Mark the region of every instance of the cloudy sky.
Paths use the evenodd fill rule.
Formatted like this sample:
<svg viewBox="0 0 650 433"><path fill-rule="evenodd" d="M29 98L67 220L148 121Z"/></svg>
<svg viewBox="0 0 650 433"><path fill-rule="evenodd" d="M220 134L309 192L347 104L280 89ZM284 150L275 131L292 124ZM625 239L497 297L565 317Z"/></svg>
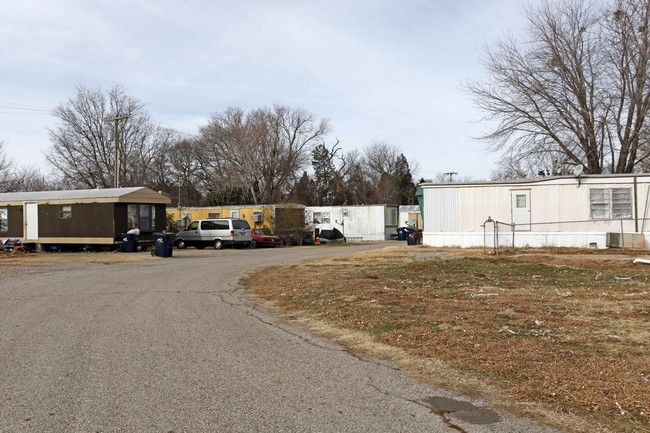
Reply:
<svg viewBox="0 0 650 433"><path fill-rule="evenodd" d="M57 124L48 111L74 95L77 84L107 90L114 84L122 84L130 95L143 101L154 120L191 135L213 114L231 106L251 108L280 104L304 108L332 122L331 140L339 139L344 151L361 148L376 140L398 145L409 159L419 162L419 177L432 178L436 173L452 171L476 178L488 178L498 156L485 150L485 144L473 139L488 128L461 85L467 78L480 78L483 72L478 60L482 47L508 30L518 32L523 26L520 0L447 0L247 1L188 0L90 1L8 0L0 10L0 136L10 157L19 165L49 168L44 155L50 145L47 130Z"/></svg>

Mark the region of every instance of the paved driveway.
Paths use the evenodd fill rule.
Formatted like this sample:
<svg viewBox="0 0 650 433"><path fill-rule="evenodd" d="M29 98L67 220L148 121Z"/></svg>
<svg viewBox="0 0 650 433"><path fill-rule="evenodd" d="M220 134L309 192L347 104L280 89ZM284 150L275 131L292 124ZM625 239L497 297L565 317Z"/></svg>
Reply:
<svg viewBox="0 0 650 433"><path fill-rule="evenodd" d="M357 359L339 346L278 320L272 313L256 307L241 297L237 289L237 276L255 266L288 263L317 256L355 252L379 246L366 245L329 248L288 248L273 250L201 251L174 251L174 258L138 263L107 265L72 264L49 268L31 268L28 272L0 276L0 432L216 432L221 431L306 432L381 431L428 432L546 432L550 430L499 414L461 397L411 380L386 361Z"/></svg>

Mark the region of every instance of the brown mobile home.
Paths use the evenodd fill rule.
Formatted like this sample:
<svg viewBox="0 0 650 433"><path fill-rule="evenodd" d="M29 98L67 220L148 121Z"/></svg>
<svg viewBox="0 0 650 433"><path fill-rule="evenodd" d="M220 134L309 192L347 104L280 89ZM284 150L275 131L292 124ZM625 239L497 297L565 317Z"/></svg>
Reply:
<svg viewBox="0 0 650 433"><path fill-rule="evenodd" d="M65 244L86 245L112 245L120 243L120 234L137 227L140 231L140 241L147 243L152 241L152 232L157 231L164 231L166 223L166 205L171 203L169 198L146 187L108 189L28 192L0 193L0 239L11 238L19 238L24 244L51 245Z"/></svg>

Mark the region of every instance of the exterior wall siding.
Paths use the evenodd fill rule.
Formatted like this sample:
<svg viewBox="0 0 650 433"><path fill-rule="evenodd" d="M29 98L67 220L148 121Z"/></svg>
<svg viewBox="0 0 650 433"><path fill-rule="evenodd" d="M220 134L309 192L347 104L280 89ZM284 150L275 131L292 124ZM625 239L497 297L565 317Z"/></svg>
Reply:
<svg viewBox="0 0 650 433"><path fill-rule="evenodd" d="M305 219L306 225L320 230L336 228L341 231L348 240L352 242L357 241L374 241L390 239L393 233L396 235L396 227L392 226L386 227L385 215L386 209L394 206L374 205L367 206L316 206L306 207L305 212ZM329 222L317 224L314 223L314 212L329 213ZM344 220L344 227L339 223ZM348 213L344 217L344 212Z"/></svg>
<svg viewBox="0 0 650 433"><path fill-rule="evenodd" d="M637 184L635 189L634 176L592 177L581 178L579 185L576 178L557 178L532 182L495 183L423 186L425 214L423 244L434 246L447 246L454 245L465 247L484 245L482 224L489 218L506 223L512 223L512 190L530 190L531 230L517 231L515 238L515 246L545 246L592 247L605 248L607 232L621 232L620 221L607 221L591 220L591 188L631 188L632 198L636 197L636 205L632 216L640 219L636 225L628 221L624 232L638 231L645 234L646 246L650 245L649 238L646 232L650 232L650 223L642 220L650 217L650 175L636 176ZM511 235L506 245L512 245ZM502 232L500 240L508 236ZM487 229L492 230L491 224Z"/></svg>
<svg viewBox="0 0 650 433"><path fill-rule="evenodd" d="M458 190L455 188L438 188L434 189L426 189L423 191L424 195L424 227L435 232L451 232L458 231L459 217L459 209Z"/></svg>

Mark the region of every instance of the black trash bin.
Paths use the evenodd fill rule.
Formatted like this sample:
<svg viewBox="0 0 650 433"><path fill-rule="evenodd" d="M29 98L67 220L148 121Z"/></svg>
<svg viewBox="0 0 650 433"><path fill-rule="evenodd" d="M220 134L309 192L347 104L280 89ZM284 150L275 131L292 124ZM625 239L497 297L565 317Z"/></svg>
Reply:
<svg viewBox="0 0 650 433"><path fill-rule="evenodd" d="M398 240L403 241L408 241L409 235L415 232L416 230L415 228L406 226L404 227L397 228L398 238Z"/></svg>
<svg viewBox="0 0 650 433"><path fill-rule="evenodd" d="M126 233L121 234L122 246L122 252L129 253L133 253L137 252L138 240L137 235Z"/></svg>
<svg viewBox="0 0 650 433"><path fill-rule="evenodd" d="M154 250L152 251L152 255L156 254L154 255L161 257L171 257L173 253L173 245L175 237L174 233L153 233L153 238L155 246Z"/></svg>
<svg viewBox="0 0 650 433"><path fill-rule="evenodd" d="M407 245L417 245L417 240L412 233L408 235L407 241Z"/></svg>

